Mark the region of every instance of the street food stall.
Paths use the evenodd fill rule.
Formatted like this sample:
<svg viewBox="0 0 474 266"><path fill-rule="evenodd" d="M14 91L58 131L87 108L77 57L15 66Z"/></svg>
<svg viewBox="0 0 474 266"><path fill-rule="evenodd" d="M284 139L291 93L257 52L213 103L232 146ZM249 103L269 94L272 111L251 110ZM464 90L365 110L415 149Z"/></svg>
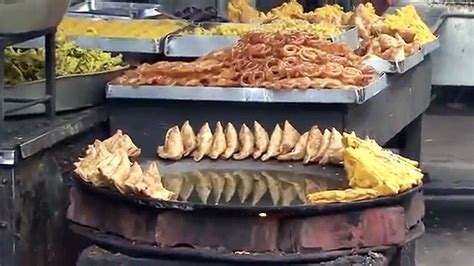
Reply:
<svg viewBox="0 0 474 266"><path fill-rule="evenodd" d="M267 12L258 11L245 1L229 1L225 14L217 7L187 7L172 13L165 5L111 3L94 6L82 3L74 6L46 32L22 35L3 34L5 53L1 55L6 75L1 79L6 85L2 90L2 142L0 148L2 191L6 212L1 214L3 247L0 254L13 263L29 263L27 254L48 254L48 250L38 250L31 240L37 225L25 222L31 217L49 226L43 237L50 241L80 236L82 241L66 242L72 254L89 245L80 255L38 261L36 265L63 264L68 259L83 265L100 265L113 257L120 262L173 264L180 260L197 263L341 263L345 265L363 261L378 265L413 265L415 241L423 234L424 203L421 188L424 176L420 165L421 121L431 99L432 53L440 44L410 5L393 14L378 17L370 4L359 5L350 13L335 5L328 5L307 13L297 1L290 1ZM35 200L53 212L53 218L28 210ZM56 227L62 227L61 237L52 237ZM40 200L53 187L58 193ZM48 189L34 190L46 183ZM46 40L45 53L40 46ZM148 58L145 64L136 58ZM136 59L130 61L123 54Z"/></svg>

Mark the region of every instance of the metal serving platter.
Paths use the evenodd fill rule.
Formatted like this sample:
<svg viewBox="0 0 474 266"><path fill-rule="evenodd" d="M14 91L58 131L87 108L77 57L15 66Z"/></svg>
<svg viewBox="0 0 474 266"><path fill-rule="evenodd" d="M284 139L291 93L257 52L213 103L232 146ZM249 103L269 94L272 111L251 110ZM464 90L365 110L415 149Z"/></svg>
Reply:
<svg viewBox="0 0 474 266"><path fill-rule="evenodd" d="M377 205L385 205L400 202L419 188L413 189L392 197L383 197L346 203L315 204L307 203L306 194L322 191L348 188L343 166L335 166L304 165L300 162L280 162L275 160L264 162L250 159L242 161L226 160L214 161L207 159L195 163L191 158L175 162L160 160L156 161L160 170L164 187L180 195L170 201L153 199L132 195L123 195L116 191L108 188L99 188L76 177L76 182L80 187L108 198L159 209L176 209L184 211L209 212L233 212L253 214L266 213L281 213L299 215L303 215L365 208ZM150 161L144 161L141 165L145 170ZM233 182L231 188L223 187L230 183L228 179ZM277 192L280 197L276 200L273 196ZM220 191L219 197L215 195L216 190ZM220 183L222 189L217 189ZM268 184L274 184L273 189Z"/></svg>
<svg viewBox="0 0 474 266"><path fill-rule="evenodd" d="M251 102L284 103L352 103L361 104L373 97L387 87L388 83L386 75L382 74L379 78L372 82L368 87L360 89L286 89L278 90L262 88L240 87L196 87L174 86L140 86L118 85L109 84L107 87L107 98L140 99L186 100L203 101Z"/></svg>
<svg viewBox="0 0 474 266"><path fill-rule="evenodd" d="M158 16L162 14L160 11L161 9L161 5L138 3L110 2L94 1L85 1L87 2L80 3L70 7L68 11L69 15L86 17L90 17L90 15L100 15L122 17L133 19L143 19Z"/></svg>
<svg viewBox="0 0 474 266"><path fill-rule="evenodd" d="M422 47L422 51L425 56L430 54L434 51L438 49L440 47L440 43L439 38L436 38L435 40L425 44Z"/></svg>
<svg viewBox="0 0 474 266"><path fill-rule="evenodd" d="M185 31L191 30L197 26L189 26L167 36L164 40L163 48L165 56L172 57L200 57L206 55L215 50L216 50L231 46L237 43L240 37L236 36L222 36L200 35L192 35L184 34ZM348 44L352 49L357 49L359 45L358 36L358 32L356 27L351 27L336 36L327 38L334 42L343 43ZM219 25L219 23L200 23L198 26L208 28Z"/></svg>
<svg viewBox="0 0 474 266"><path fill-rule="evenodd" d="M424 60L424 54L423 49L418 52L408 57L403 60L398 62L392 61L388 61L380 58L376 56L370 56L366 59L364 61L365 64L371 66L380 72L391 73L395 73L402 74L408 71L416 66Z"/></svg>
<svg viewBox="0 0 474 266"><path fill-rule="evenodd" d="M104 51L113 52L145 53L152 54L158 54L162 53L161 39L143 39L121 38L115 38L79 36L68 36L67 39L71 41L75 41L81 48L92 49L100 49ZM44 36L39 38L33 39L20 44L16 44L14 48L20 48L25 49L43 47L44 45Z"/></svg>
<svg viewBox="0 0 474 266"><path fill-rule="evenodd" d="M104 89L108 81L121 75L129 67L121 67L115 70L82 75L72 75L56 78L56 101L57 111L62 111L73 110L96 105L103 103L105 99L104 94ZM13 86L6 86L4 90L4 97L12 99L39 99L45 97L45 80L24 83ZM43 103L20 111L6 114L7 116L36 114L45 113L45 107ZM8 102L4 104L6 112L15 108L20 107L23 103L12 103Z"/></svg>

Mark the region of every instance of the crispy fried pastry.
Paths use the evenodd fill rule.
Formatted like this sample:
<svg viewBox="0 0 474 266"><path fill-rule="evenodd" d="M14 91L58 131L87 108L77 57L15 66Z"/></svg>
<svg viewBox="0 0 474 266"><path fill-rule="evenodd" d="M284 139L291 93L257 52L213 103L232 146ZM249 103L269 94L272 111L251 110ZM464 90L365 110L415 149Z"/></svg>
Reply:
<svg viewBox="0 0 474 266"><path fill-rule="evenodd" d="M247 158L253 153L254 147L254 137L252 131L248 128L246 124L243 124L239 132L240 149L238 153L233 155L233 159L238 160L243 160Z"/></svg>
<svg viewBox="0 0 474 266"><path fill-rule="evenodd" d="M185 121L182 126L181 129L181 135L183 140L184 152L183 157L187 157L189 155L196 149L197 145L197 139L193 129L190 124L189 121Z"/></svg>
<svg viewBox="0 0 474 266"><path fill-rule="evenodd" d="M201 128L197 136L197 148L194 152L193 154L193 158L195 161L199 161L210 153L212 145L213 137L211 130L208 123L205 123Z"/></svg>
<svg viewBox="0 0 474 266"><path fill-rule="evenodd" d="M269 136L265 129L256 121L254 121L254 129L255 145L255 149L253 153L253 158L256 159L260 158L267 150L269 145Z"/></svg>
<svg viewBox="0 0 474 266"><path fill-rule="evenodd" d="M287 121L284 122L282 141L281 139L281 142L279 148L279 155L284 155L292 151L300 137L300 133Z"/></svg>
<svg viewBox="0 0 474 266"><path fill-rule="evenodd" d="M277 156L281 153L279 151L280 147L280 143L282 142L283 135L283 131L279 125L277 124L274 129L272 134L271 135L267 151L261 158L262 161L266 161L272 158Z"/></svg>
<svg viewBox="0 0 474 266"><path fill-rule="evenodd" d="M228 123L225 129L226 144L227 146L223 154L221 154L221 158L224 159L228 159L232 157L238 150L239 148L239 144L238 135L236 130L232 123Z"/></svg>
<svg viewBox="0 0 474 266"><path fill-rule="evenodd" d="M159 146L157 152L159 157L163 159L178 160L182 158L185 151L184 148L183 139L180 131L178 127L174 126L168 130L165 137L165 141L164 146Z"/></svg>
<svg viewBox="0 0 474 266"><path fill-rule="evenodd" d="M296 161L301 160L305 157L306 148L308 140L309 132L306 132L302 135L301 135L296 144L293 150L289 153L281 155L278 156L277 159L283 161L290 161L288 160Z"/></svg>
<svg viewBox="0 0 474 266"><path fill-rule="evenodd" d="M322 136L323 136L318 126L314 126L310 129L306 148L306 152L303 160L304 164L307 164L315 158L318 152L319 148L321 144Z"/></svg>
<svg viewBox="0 0 474 266"><path fill-rule="evenodd" d="M216 128L214 133L213 138L211 149L211 151L209 155L210 158L214 160L218 159L221 154L223 154L227 147L226 142L226 138L224 132L224 130L220 122L216 122Z"/></svg>

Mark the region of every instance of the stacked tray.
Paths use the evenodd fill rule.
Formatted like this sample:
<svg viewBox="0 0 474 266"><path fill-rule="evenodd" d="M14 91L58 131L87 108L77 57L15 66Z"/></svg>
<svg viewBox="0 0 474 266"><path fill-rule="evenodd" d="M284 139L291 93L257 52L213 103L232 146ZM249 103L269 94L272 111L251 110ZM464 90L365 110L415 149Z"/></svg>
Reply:
<svg viewBox="0 0 474 266"><path fill-rule="evenodd" d="M211 28L219 25L219 23L203 23L193 26L189 26L169 35L164 39L163 48L164 54L169 57L198 57L206 55L212 51L234 45L239 40L238 36L196 35L185 34L185 32L190 31L197 27ZM341 34L328 38L335 42L347 43L351 48L355 49L358 48L358 32L356 27L347 27Z"/></svg>
<svg viewBox="0 0 474 266"><path fill-rule="evenodd" d="M56 101L57 111L62 111L73 110L98 105L104 102L104 87L108 81L121 75L128 67L123 67L115 70L89 74L64 76L56 78ZM29 82L20 84L13 86L6 86L4 90L4 97L11 99L40 99L45 97L46 93L45 91L46 85L44 80ZM37 114L45 112L45 106L41 104L16 112L8 112L19 107L23 104L19 102L17 103L6 103L6 108L7 116L18 115Z"/></svg>
<svg viewBox="0 0 474 266"><path fill-rule="evenodd" d="M178 100L215 101L240 102L264 102L287 103L352 103L361 104L365 102L376 95L388 86L387 77L383 74L366 88L356 89L308 89L304 90L300 89L295 89L275 90L263 88L237 87L195 87L173 86L140 86L116 85L108 84L106 98L139 99L155 99Z"/></svg>

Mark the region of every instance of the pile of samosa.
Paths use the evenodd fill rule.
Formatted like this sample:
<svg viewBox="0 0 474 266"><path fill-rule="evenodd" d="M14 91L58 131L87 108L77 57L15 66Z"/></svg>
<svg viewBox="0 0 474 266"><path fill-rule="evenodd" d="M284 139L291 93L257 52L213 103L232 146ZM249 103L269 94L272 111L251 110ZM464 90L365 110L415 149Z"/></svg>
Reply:
<svg viewBox="0 0 474 266"><path fill-rule="evenodd" d="M148 169L144 174L138 162L131 162L130 159L139 156L141 151L132 141L129 136L119 130L113 136L103 141L96 140L93 145L89 145L84 158L79 158L79 161L74 163L75 169L75 173L84 181L92 184L97 187L107 187L118 190L121 194L131 194L140 195L157 199L161 199L168 200L173 196L173 192L169 191L163 187L160 174L155 163L150 164Z"/></svg>
<svg viewBox="0 0 474 266"><path fill-rule="evenodd" d="M306 164L311 163L327 164L332 163L338 164L342 162L344 147L342 141L342 135L335 128L331 130L325 129L322 133L318 126L314 126L307 132L300 134L288 121L284 121L283 130L278 123L274 128L272 133L268 134L264 127L255 120L253 131L244 123L238 132L232 123L227 123L225 130L221 122L217 122L213 133L208 123L204 124L196 135L191 125L186 121L181 128L174 126L167 131L163 145L158 147L158 156L163 159L178 160L191 156L195 161L199 161L206 157L213 160L220 159L226 159L243 160L249 158L258 159L265 161L274 158L280 161L302 161Z"/></svg>

